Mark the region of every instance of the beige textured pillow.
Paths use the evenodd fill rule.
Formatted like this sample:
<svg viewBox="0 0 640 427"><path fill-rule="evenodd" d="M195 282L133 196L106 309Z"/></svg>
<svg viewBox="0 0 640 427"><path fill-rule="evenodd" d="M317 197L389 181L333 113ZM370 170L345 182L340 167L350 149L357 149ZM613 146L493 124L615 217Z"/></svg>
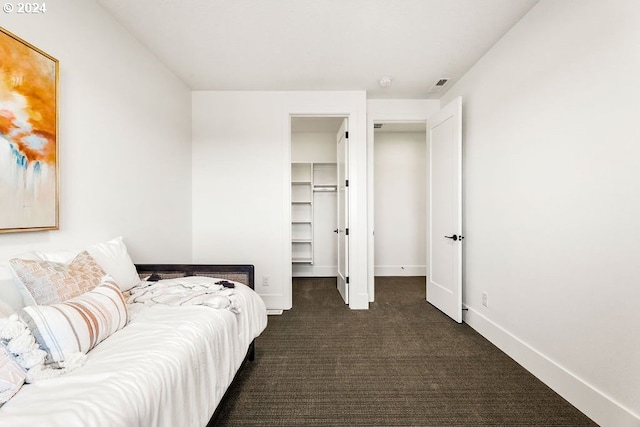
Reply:
<svg viewBox="0 0 640 427"><path fill-rule="evenodd" d="M11 259L9 263L17 279L29 292L37 304L44 305L59 303L83 294L95 288L106 274L97 262L91 257L86 250L79 254L68 264L54 262L18 259Z"/></svg>

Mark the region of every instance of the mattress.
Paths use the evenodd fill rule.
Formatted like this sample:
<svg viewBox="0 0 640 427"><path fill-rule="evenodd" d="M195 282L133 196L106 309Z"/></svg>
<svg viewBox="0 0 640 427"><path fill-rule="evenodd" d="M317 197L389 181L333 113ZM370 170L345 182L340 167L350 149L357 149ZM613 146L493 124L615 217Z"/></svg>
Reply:
<svg viewBox="0 0 640 427"><path fill-rule="evenodd" d="M201 427L206 425L244 359L249 345L265 328L267 323L266 308L261 298L246 285L236 284L235 291L240 313L203 306L169 306L160 304L149 306L138 304L131 308L132 319L126 327L111 336L89 352L84 366L60 377L24 385L16 395L0 409L0 426L118 427L186 426Z"/></svg>

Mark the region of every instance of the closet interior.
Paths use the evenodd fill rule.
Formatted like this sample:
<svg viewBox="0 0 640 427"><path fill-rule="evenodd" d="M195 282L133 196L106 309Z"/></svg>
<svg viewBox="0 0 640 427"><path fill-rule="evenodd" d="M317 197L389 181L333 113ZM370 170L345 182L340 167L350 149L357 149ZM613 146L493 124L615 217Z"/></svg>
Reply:
<svg viewBox="0 0 640 427"><path fill-rule="evenodd" d="M335 277L337 273L337 185L337 162L336 136L343 119L330 117L293 117L291 121L291 213L292 277Z"/></svg>

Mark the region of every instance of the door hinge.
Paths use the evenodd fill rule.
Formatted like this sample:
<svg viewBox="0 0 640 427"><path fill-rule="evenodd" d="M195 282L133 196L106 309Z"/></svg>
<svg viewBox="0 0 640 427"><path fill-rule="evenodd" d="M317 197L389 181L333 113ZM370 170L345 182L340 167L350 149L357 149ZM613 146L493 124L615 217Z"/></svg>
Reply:
<svg viewBox="0 0 640 427"><path fill-rule="evenodd" d="M347 131L345 131L345 139L348 139L349 137L349 132Z"/></svg>
<svg viewBox="0 0 640 427"><path fill-rule="evenodd" d="M349 180L347 180L349 179L345 180L345 187L349 187Z"/></svg>
<svg viewBox="0 0 640 427"><path fill-rule="evenodd" d="M349 284L349 278L347 275L346 280L346 284Z"/></svg>
<svg viewBox="0 0 640 427"><path fill-rule="evenodd" d="M349 234L349 228L345 228L347 229L345 230L347 237Z"/></svg>

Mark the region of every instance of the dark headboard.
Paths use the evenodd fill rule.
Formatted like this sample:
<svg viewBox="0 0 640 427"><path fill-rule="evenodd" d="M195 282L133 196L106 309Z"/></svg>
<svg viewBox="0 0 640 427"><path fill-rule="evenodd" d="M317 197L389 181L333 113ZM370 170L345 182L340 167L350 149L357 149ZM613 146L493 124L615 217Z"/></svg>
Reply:
<svg viewBox="0 0 640 427"><path fill-rule="evenodd" d="M202 276L218 278L242 283L254 289L254 265L223 265L201 264L136 264L138 275L142 278L155 274L163 279L176 278L190 276Z"/></svg>

